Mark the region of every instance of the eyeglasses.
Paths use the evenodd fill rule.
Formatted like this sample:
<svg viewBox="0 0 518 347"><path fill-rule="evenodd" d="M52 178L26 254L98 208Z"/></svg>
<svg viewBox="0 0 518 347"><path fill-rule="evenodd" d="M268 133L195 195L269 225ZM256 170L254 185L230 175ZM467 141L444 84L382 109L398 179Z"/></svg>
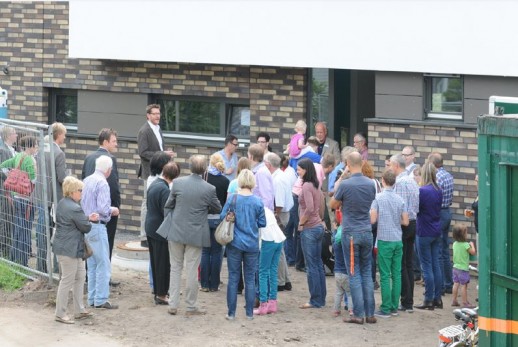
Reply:
<svg viewBox="0 0 518 347"><path fill-rule="evenodd" d="M230 143L233 145L237 147L239 144L240 143Z"/></svg>
<svg viewBox="0 0 518 347"><path fill-rule="evenodd" d="M262 143L267 143L267 141L257 141L257 143L261 144Z"/></svg>
<svg viewBox="0 0 518 347"><path fill-rule="evenodd" d="M81 192L82 192L82 189L79 189L76 191Z"/></svg>
<svg viewBox="0 0 518 347"><path fill-rule="evenodd" d="M153 112L148 114L155 115L159 115L162 113L158 112Z"/></svg>
<svg viewBox="0 0 518 347"><path fill-rule="evenodd" d="M413 153L409 154L406 154L402 153L402 155L406 157L409 156L413 155Z"/></svg>

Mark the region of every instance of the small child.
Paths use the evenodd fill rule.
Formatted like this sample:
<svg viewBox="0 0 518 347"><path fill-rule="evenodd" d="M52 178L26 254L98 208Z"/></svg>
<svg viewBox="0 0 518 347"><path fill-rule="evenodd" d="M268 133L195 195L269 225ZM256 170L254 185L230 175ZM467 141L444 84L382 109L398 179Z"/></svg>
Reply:
<svg viewBox="0 0 518 347"><path fill-rule="evenodd" d="M344 310L349 310L349 314L352 315L353 305L351 300L347 300L349 295L351 298L349 278L347 274L347 269L343 252L341 238L341 226L339 226L334 235L332 245L335 259L334 268L334 273L336 288L334 301L333 316L336 317L340 316L341 312L341 303L343 298L346 305Z"/></svg>
<svg viewBox="0 0 518 347"><path fill-rule="evenodd" d="M289 155L291 159L298 159L302 153L302 149L306 148L305 139L306 128L307 128L305 121L299 120L294 127L296 132L291 138L288 148Z"/></svg>
<svg viewBox="0 0 518 347"><path fill-rule="evenodd" d="M467 293L467 286L470 281L469 266L469 255L476 255L476 250L473 242L467 242L467 234L468 230L466 225L462 224L453 226L452 233L454 241L453 246L453 282L454 282L452 295L453 297L452 306L460 306L457 300L459 286L461 291L462 306L468 308L472 308L476 307L468 302Z"/></svg>

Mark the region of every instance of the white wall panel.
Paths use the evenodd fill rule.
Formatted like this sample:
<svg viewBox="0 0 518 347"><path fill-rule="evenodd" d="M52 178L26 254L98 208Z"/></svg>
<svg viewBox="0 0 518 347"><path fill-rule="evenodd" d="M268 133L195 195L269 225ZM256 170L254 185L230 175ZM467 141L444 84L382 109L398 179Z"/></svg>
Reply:
<svg viewBox="0 0 518 347"><path fill-rule="evenodd" d="M337 68L371 70L471 74L480 75L518 76L518 54L516 17L518 13L518 1L493 0L427 0L240 0L102 1L70 0L70 30L69 55L73 58L89 58L152 61Z"/></svg>

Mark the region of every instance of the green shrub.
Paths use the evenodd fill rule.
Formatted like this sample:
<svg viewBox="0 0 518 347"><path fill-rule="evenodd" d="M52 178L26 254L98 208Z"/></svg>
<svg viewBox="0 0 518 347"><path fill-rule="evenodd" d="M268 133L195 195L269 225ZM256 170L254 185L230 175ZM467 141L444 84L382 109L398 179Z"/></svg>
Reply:
<svg viewBox="0 0 518 347"><path fill-rule="evenodd" d="M23 276L15 273L10 267L3 263L0 263L0 289L7 292L11 292L22 288L26 280Z"/></svg>

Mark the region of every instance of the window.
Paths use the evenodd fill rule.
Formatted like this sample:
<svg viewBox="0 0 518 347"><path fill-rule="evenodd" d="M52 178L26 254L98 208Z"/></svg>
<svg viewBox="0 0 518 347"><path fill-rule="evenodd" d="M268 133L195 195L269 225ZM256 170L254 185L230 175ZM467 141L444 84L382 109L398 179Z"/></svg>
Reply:
<svg viewBox="0 0 518 347"><path fill-rule="evenodd" d="M425 83L425 110L427 118L447 119L456 120L461 120L463 115L463 79L459 76L429 75L425 75L424 79Z"/></svg>
<svg viewBox="0 0 518 347"><path fill-rule="evenodd" d="M328 126L328 132L333 133L329 128L332 122L330 122L329 99L329 69L317 68L313 68L311 71L311 94L310 117L310 123L314 124L318 122L325 122ZM311 135L315 134L313 126L309 126Z"/></svg>
<svg viewBox="0 0 518 347"><path fill-rule="evenodd" d="M237 136L247 138L250 132L250 110L248 105L236 105L219 101L181 99L167 96L156 96L153 102L161 105L161 116L160 125L163 131L180 133L199 134L213 136L224 136L229 132Z"/></svg>
<svg viewBox="0 0 518 347"><path fill-rule="evenodd" d="M49 123L60 122L68 126L77 126L78 105L77 100L77 91L69 89L51 89L49 93Z"/></svg>

